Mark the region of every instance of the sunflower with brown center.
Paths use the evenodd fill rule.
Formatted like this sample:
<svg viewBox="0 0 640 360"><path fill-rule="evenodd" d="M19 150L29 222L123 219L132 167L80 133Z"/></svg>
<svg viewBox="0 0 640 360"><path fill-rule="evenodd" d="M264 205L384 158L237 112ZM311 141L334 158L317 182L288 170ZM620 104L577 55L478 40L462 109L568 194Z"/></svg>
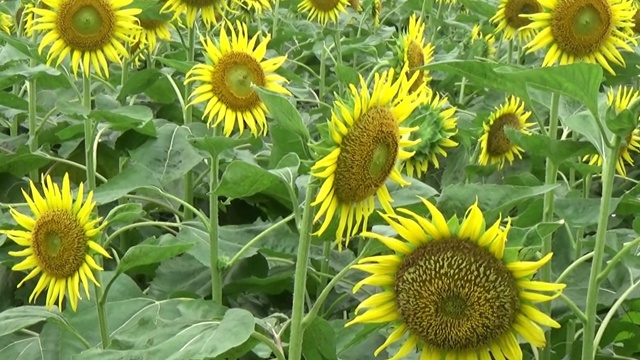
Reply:
<svg viewBox="0 0 640 360"><path fill-rule="evenodd" d="M401 59L402 68L406 66L409 70L406 73L407 78L411 78L415 73L419 74L416 81L411 86L410 92L426 87L431 79L428 70L417 69L429 63L433 60L434 46L430 43L425 44L425 36L424 38L425 25L417 15L412 14L409 20L409 24L408 29L405 34L401 37L399 47L399 55Z"/></svg>
<svg viewBox="0 0 640 360"><path fill-rule="evenodd" d="M538 13L543 10L538 0L500 0L497 12L490 20L496 27L496 32L502 32L505 40L511 40L517 35L518 40L528 42L538 32L533 28L525 27L530 24L531 20L521 15Z"/></svg>
<svg viewBox="0 0 640 360"><path fill-rule="evenodd" d="M174 14L172 20L176 20L184 13L186 13L186 26L190 28L194 27L195 25L198 12L199 12L205 26L209 28L217 23L220 19L224 18L224 11L230 9L230 5L235 4L239 4L241 0L166 0L160 11L163 12L170 12Z"/></svg>
<svg viewBox="0 0 640 360"><path fill-rule="evenodd" d="M206 101L204 113L210 126L215 126L224 121L224 136L230 136L237 123L240 134L247 127L255 137L267 134L266 107L252 86L259 86L280 94L290 95L289 91L282 86L286 81L283 77L274 73L286 60L286 56L280 56L270 59L264 60L270 35L266 36L261 42L256 45L259 33L249 39L247 25L237 22L236 29L228 25L232 38L228 38L226 26L221 28L219 45L214 44L209 37L200 39L208 57L212 64L197 64L187 73L185 84L196 81L201 83L191 94L192 99L189 106Z"/></svg>
<svg viewBox="0 0 640 360"><path fill-rule="evenodd" d="M634 166L634 159L631 157L632 153L640 153L640 129L636 128L627 137L620 146L616 166L617 173L626 177L626 172L625 163ZM616 92L611 87L607 94L607 104L618 114L628 108L631 103L638 101L640 97L640 93L632 88L619 86ZM602 166L603 162L603 158L598 154L591 154L583 157L583 161L588 161L589 165L593 165Z"/></svg>
<svg viewBox="0 0 640 360"><path fill-rule="evenodd" d="M167 41L171 40L171 35L170 31L172 26L171 20L159 20L138 17L141 30L134 36L134 42L130 51L139 53L134 60L137 67L140 61L144 59L146 55L151 54L155 51L159 40Z"/></svg>
<svg viewBox="0 0 640 360"><path fill-rule="evenodd" d="M544 12L525 16L533 22L527 28L541 30L526 46L528 53L547 47L548 49L543 61L543 66L549 66L558 63L562 65L580 62L599 64L610 73L616 75L609 62L625 67L624 60L618 49L633 51L628 43L636 44L632 30L634 23L633 18L635 11L631 0L539 0Z"/></svg>
<svg viewBox="0 0 640 360"><path fill-rule="evenodd" d="M349 4L349 0L302 0L298 6L298 10L302 12L308 12L308 20L312 21L317 18L318 22L323 25L326 25L330 20L336 23L341 12L342 13L346 13L346 8Z"/></svg>
<svg viewBox="0 0 640 360"><path fill-rule="evenodd" d="M122 41L133 42L133 38L139 29L135 16L140 13L141 9L125 9L133 0L42 0L50 9L34 7L31 11L36 15L32 30L45 32L38 49L40 53L46 46L51 44L47 57L49 66L56 59L56 67L69 55L71 56L71 67L75 75L82 63L84 76L89 76L91 67L99 76L109 78L108 60L122 65L122 59L130 56Z"/></svg>
<svg viewBox="0 0 640 360"><path fill-rule="evenodd" d="M95 261L90 253L92 251L106 257L110 258L109 254L94 240L106 225L104 222L100 225L101 218L91 219L96 203L92 201L93 192L89 192L87 198L83 202L83 184L79 185L77 198L73 201L68 174L65 174L61 189L49 176L42 178L43 194L38 191L32 181L30 181L31 197L23 190L24 197L33 215L33 218L23 214L14 209L10 210L12 217L25 230L0 230L0 234L5 234L17 244L26 248L20 251L10 251L9 255L17 257L27 257L22 261L11 268L16 271L30 270L29 274L18 284L18 288L27 281L39 275L40 277L28 301L33 303L42 292L47 289L46 305L50 307L57 303L61 309L65 294L67 293L72 310L76 310L80 294L80 284L84 286L85 293L89 299L89 280L93 282L96 286L100 286L93 274L93 270L103 270Z"/></svg>
<svg viewBox="0 0 640 360"><path fill-rule="evenodd" d="M507 99L506 103L496 109L489 117L483 126L484 133L479 139L481 150L479 160L479 165L498 164L499 168L503 167L507 159L511 165L516 157L521 158L521 154L524 150L510 141L505 132L505 127L510 127L523 134L530 134L528 128L534 125L526 122L532 113L524 111L524 104L518 97L512 96Z"/></svg>
<svg viewBox="0 0 640 360"><path fill-rule="evenodd" d="M421 353L420 360L463 359L467 360L506 359L522 359L523 355L517 339L517 335L536 347L545 347L545 334L538 324L558 328L559 324L535 307L535 303L550 301L558 296L565 285L532 280L532 275L551 260L551 253L536 262L508 260L503 256L511 222L502 230L500 218L488 228L483 215L477 204L470 206L461 224L455 216L447 221L435 206L422 199L431 216L430 220L406 209L398 208L396 214L380 214L399 236L394 238L367 231L362 236L378 240L392 251L392 255L379 255L363 259L353 268L372 274L353 287L355 293L364 285L381 287L383 291L373 295L360 303L356 310L357 315L347 326L359 323L391 323L396 325L387 340L373 353L377 356L392 343L402 340L402 345L392 359L401 359L417 348Z"/></svg>
<svg viewBox="0 0 640 360"><path fill-rule="evenodd" d="M370 94L364 79L360 77L360 91L354 85L350 85L353 106L340 100L335 102L329 126L334 145L326 156L318 160L312 168L312 176L323 179L323 183L312 206L319 206L314 221L324 217L324 222L316 234L322 234L337 215L338 228L335 236L341 248L343 237L348 245L350 238L358 232L361 227L366 229L369 215L373 212L375 196L386 211L392 211L390 203L393 201L385 183L389 179L402 186L410 184L401 175L396 166L397 160L406 160L412 156L413 152L404 151L408 147L417 144L420 140L407 140L408 135L418 128L408 128L400 126L418 106L425 102L425 91L416 91L412 93L408 91L418 74L409 79L402 71L395 80L393 68L380 74L375 74L373 89Z"/></svg>

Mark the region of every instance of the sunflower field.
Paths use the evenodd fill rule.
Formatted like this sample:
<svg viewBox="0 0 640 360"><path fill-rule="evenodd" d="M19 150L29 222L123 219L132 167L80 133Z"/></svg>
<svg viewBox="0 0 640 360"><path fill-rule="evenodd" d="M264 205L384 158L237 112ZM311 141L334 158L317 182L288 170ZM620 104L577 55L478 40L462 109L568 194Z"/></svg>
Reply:
<svg viewBox="0 0 640 360"><path fill-rule="evenodd" d="M333 360L404 359L417 360L640 359L640 166L640 1L622 0L0 0L0 274L0 360L163 360L222 359Z"/></svg>

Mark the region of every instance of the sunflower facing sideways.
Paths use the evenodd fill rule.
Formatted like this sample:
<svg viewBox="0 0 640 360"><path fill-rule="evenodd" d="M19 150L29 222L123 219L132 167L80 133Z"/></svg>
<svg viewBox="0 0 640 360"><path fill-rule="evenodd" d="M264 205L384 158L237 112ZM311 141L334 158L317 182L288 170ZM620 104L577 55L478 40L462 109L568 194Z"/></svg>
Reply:
<svg viewBox="0 0 640 360"><path fill-rule="evenodd" d="M198 11L206 28L210 28L213 25L217 24L220 19L224 18L223 14L225 10L230 9L230 5L241 2L239 0L165 0L165 3L160 11L163 13L170 12L174 14L172 20L179 19L182 14L186 12L186 26L190 28L194 27L196 22Z"/></svg>
<svg viewBox="0 0 640 360"><path fill-rule="evenodd" d="M56 67L70 54L73 74L77 74L81 63L84 75L89 76L91 66L99 76L109 78L107 59L118 64L122 64L122 59L129 56L127 49L123 46L122 41L133 42L132 38L139 29L135 16L140 13L141 9L125 9L133 0L42 0L50 9L34 7L30 10L36 14L32 30L45 32L38 49L40 53L47 45L52 44L47 55L49 65L56 59Z"/></svg>
<svg viewBox="0 0 640 360"><path fill-rule="evenodd" d="M374 199L377 195L378 201L385 210L390 211L392 199L385 183L388 179L402 186L410 184L402 178L396 166L397 160L405 160L414 155L405 148L418 144L419 140L407 140L408 135L417 128L399 127L418 106L425 102L425 91L408 92L412 83L419 74L415 74L408 80L403 71L398 75L398 79L394 79L395 71L391 69L380 74L376 73L374 78L373 91L369 92L364 80L360 76L360 90L351 84L352 105L339 100L335 102L329 126L334 145L328 154L316 162L311 169L312 176L324 180L312 206L319 206L314 222L324 216L324 222L316 234L323 234L336 215L338 224L335 237L341 249L342 239L346 237L346 242L359 231L360 225L366 229L368 218L374 209Z"/></svg>
<svg viewBox="0 0 640 360"><path fill-rule="evenodd" d="M472 29L470 40L472 46L477 46L482 50L478 52L481 58L492 59L495 57L496 50L495 43L495 37L493 34L483 35L481 30L480 25L476 24Z"/></svg>
<svg viewBox="0 0 640 360"><path fill-rule="evenodd" d="M401 37L400 42L399 56L402 60L401 62L402 66L406 66L410 70L405 74L409 79L416 72L420 74L417 79L412 85L410 91L413 92L420 88L426 87L431 79L428 70L418 70L416 69L430 63L433 59L434 48L431 43L424 44L425 40L424 31L425 33L425 25L417 15L412 14L409 20L409 24L407 32Z"/></svg>
<svg viewBox="0 0 640 360"><path fill-rule="evenodd" d="M330 19L332 22L337 23L338 17L341 13L346 13L346 8L349 4L349 0L302 0L298 6L298 10L302 12L308 12L308 20L312 21L317 18L320 24L326 25Z"/></svg>
<svg viewBox="0 0 640 360"><path fill-rule="evenodd" d="M100 226L101 218L91 219L92 212L96 205L92 200L94 192L90 192L83 202L83 184L79 185L77 198L73 202L68 174L65 174L61 188L51 181L51 177L42 178L43 190L42 195L36 188L33 182L30 181L31 197L23 190L24 197L32 213L33 218L21 213L14 209L10 210L12 217L25 230L0 230L0 234L4 234L18 245L26 247L22 250L9 252L10 256L27 258L11 268L16 271L30 270L29 274L19 283L18 287L39 275L39 279L28 301L33 303L43 291L47 288L46 305L51 308L56 302L61 309L65 294L67 293L72 310L76 310L80 294L80 283L84 287L85 293L89 298L89 281L93 282L96 286L100 286L93 274L94 269L101 272L102 268L93 260L90 250L110 259L109 255L94 239L107 224L103 222Z"/></svg>
<svg viewBox="0 0 640 360"><path fill-rule="evenodd" d="M626 177L626 173L625 162L633 166L634 162L631 156L632 153L640 153L640 129L636 128L624 139L619 150L616 166L617 173ZM628 108L630 104L638 100L639 96L639 92L631 88L619 86L615 94L613 88L610 88L607 94L607 104L612 107L617 114ZM583 156L583 161L588 161L589 165L593 165L602 166L603 162L603 158L598 154L592 154Z"/></svg>
<svg viewBox="0 0 640 360"><path fill-rule="evenodd" d="M11 30L13 27L13 19L11 15L6 14L2 13L1 15L0 13L0 30L8 34L11 34Z"/></svg>
<svg viewBox="0 0 640 360"><path fill-rule="evenodd" d="M140 51L134 60L137 66L141 60L145 59L145 56L154 52L158 43L158 40L162 40L166 41L171 40L171 35L170 31L172 27L172 24L170 20L159 20L143 18L138 18L141 30L136 33L133 39L135 41L131 47L132 54L133 53Z"/></svg>
<svg viewBox="0 0 640 360"><path fill-rule="evenodd" d="M395 214L380 214L399 235L399 239L365 231L362 236L376 239L394 252L390 255L378 255L362 259L354 268L372 274L353 287L355 293L364 285L381 287L384 291L373 295L360 303L356 310L357 315L347 326L359 323L391 323L396 326L383 344L374 352L376 356L393 343L402 341L402 345L392 359L401 359L417 348L421 353L420 360L463 359L467 360L504 359L517 360L523 357L517 338L519 336L536 347L545 347L545 334L538 324L558 328L558 323L535 307L534 303L550 301L559 295L565 285L532 280L532 275L552 258L551 253L536 262L507 260L504 255L510 222L501 230L499 219L489 227L476 203L470 207L461 224L455 216L447 221L435 206L422 199L431 216L430 220L400 207Z"/></svg>
<svg viewBox="0 0 640 360"><path fill-rule="evenodd" d="M267 134L266 107L252 86L259 86L280 94L289 95L291 93L280 84L287 80L274 73L286 60L286 56L280 56L270 59L264 60L270 36L269 34L256 45L259 33L249 39L247 25L237 22L235 28L228 24L231 37L227 36L227 30L224 25L220 31L220 45L215 45L210 38L201 38L201 42L206 51L206 55L212 64L197 64L187 73L185 84L196 81L201 83L191 94L192 99L189 106L203 102L207 102L204 111L209 126L215 126L224 121L224 136L230 136L236 123L239 128L239 133L243 132L246 126L255 137Z"/></svg>
<svg viewBox="0 0 640 360"><path fill-rule="evenodd" d="M632 29L634 25L633 17L635 12L632 0L538 0L545 11L525 16L533 21L526 28L541 30L525 47L529 53L548 47L547 52L543 60L543 66L550 66L556 63L561 65L581 62L599 64L611 74L616 75L609 62L625 67L625 62L619 51L620 48L632 52L633 50L628 43L636 44Z"/></svg>
<svg viewBox="0 0 640 360"><path fill-rule="evenodd" d="M536 29L525 27L531 23L531 20L520 15L539 13L542 9L538 0L500 0L497 12L490 20L496 27L495 33L502 32L504 40L512 40L515 36L520 41L528 42L537 33Z"/></svg>
<svg viewBox="0 0 640 360"><path fill-rule="evenodd" d="M526 122L532 113L524 111L524 103L517 97L511 96L503 105L497 108L489 117L483 126L483 133L479 139L481 150L478 161L480 165L494 164L498 164L499 168L503 167L507 159L511 165L516 157L521 158L522 148L512 143L507 136L504 130L505 127L510 127L523 134L530 134L528 128L534 125Z"/></svg>

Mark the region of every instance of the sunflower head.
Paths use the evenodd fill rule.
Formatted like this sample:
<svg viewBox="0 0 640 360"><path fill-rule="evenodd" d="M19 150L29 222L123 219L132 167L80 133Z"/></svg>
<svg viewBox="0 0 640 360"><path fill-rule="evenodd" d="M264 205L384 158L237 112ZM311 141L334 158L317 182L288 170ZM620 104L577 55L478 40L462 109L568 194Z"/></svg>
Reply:
<svg viewBox="0 0 640 360"><path fill-rule="evenodd" d="M143 17L139 16L138 18L140 26L139 30L133 37L134 42L131 46L131 52L138 55L134 57L134 62L138 67L141 60L144 60L147 55L153 53L158 45L158 41L167 41L171 40L171 36L172 20L168 19Z"/></svg>
<svg viewBox="0 0 640 360"><path fill-rule="evenodd" d="M425 102L426 96L425 91L410 92L410 87L419 74L414 74L409 80L403 71L397 77L393 69L375 75L371 93L361 76L360 81L360 89L350 85L351 101L336 101L329 125L330 133L333 143L327 155L318 160L312 168L312 176L321 179L323 183L315 200L311 205L319 207L314 222L324 217L324 222L316 234L322 234L333 220L334 216L338 218L336 237L341 247L343 237L348 244L349 239L357 233L361 227L366 229L368 217L374 211L374 199L377 194L378 202L390 212L392 199L384 182L389 179L403 186L409 184L402 177L396 166L397 161L405 160L414 154L404 149L417 144L420 140L407 140L408 135L418 128L409 128L400 126L418 106Z"/></svg>
<svg viewBox="0 0 640 360"><path fill-rule="evenodd" d="M625 164L634 165L632 154L640 152L640 129L635 128L623 141L620 146L616 166L617 173L626 177L626 171ZM617 114L629 108L630 104L640 100L640 91L624 86L619 86L615 93L613 88L610 88L607 94L607 103L610 109ZM603 162L602 156L597 154L584 155L583 160L592 165L602 166Z"/></svg>
<svg viewBox="0 0 640 360"><path fill-rule="evenodd" d="M2 31L8 34L11 34L11 31L14 25L13 17L11 15L2 13L0 15L0 31Z"/></svg>
<svg viewBox="0 0 640 360"><path fill-rule="evenodd" d="M565 64L580 62L599 64L610 73L616 75L609 62L625 67L624 60L620 53L618 48L633 51L628 43L636 44L632 29L634 25L633 18L635 12L631 0L541 0L542 12L525 16L533 22L525 28L542 30L526 46L529 53L545 47L549 48L543 60L543 66L549 66L556 63Z"/></svg>
<svg viewBox="0 0 640 360"><path fill-rule="evenodd" d="M26 258L14 266L11 270L20 271L30 270L27 276L19 283L18 288L27 281L38 276L39 280L28 302L34 302L43 290L47 289L46 305L50 307L57 303L61 307L66 292L72 308L75 312L80 295L80 284L84 286L85 294L89 297L89 280L99 287L92 271L102 269L93 259L91 252L110 258L109 254L94 240L106 225L100 218L92 220L92 213L96 204L92 200L93 192L89 192L87 199L83 201L83 185L80 184L75 202L72 196L68 174L65 174L61 187L54 183L49 176L42 178L43 192L38 191L33 182L30 181L31 197L23 190L24 197L32 213L31 217L13 209L9 211L22 230L2 230L0 233L6 235L17 244L24 247L24 250L8 252L10 256Z"/></svg>
<svg viewBox="0 0 640 360"><path fill-rule="evenodd" d="M298 6L298 10L302 12L308 12L308 20L312 21L316 18L321 25L326 25L330 20L336 24L340 13L346 13L346 7L350 4L348 0L302 0Z"/></svg>
<svg viewBox="0 0 640 360"><path fill-rule="evenodd" d="M204 114L210 126L216 126L224 121L224 136L231 136L236 123L241 134L246 126L254 136L266 135L267 129L266 116L267 110L253 86L259 86L281 94L291 95L281 84L287 80L274 73L286 60L286 56L281 56L270 59L264 59L270 35L265 36L257 45L259 33L249 38L247 25L236 21L235 28L230 25L221 27L219 44L215 44L209 37L200 39L206 52L206 56L212 64L197 64L187 73L185 84L196 81L201 84L192 92L190 106L202 102L206 102ZM226 35L230 32L231 36Z"/></svg>
<svg viewBox="0 0 640 360"><path fill-rule="evenodd" d="M506 102L494 111L483 125L483 133L479 140L481 149L479 160L479 165L498 164L499 168L503 167L507 159L511 165L516 156L521 159L521 154L524 150L510 141L505 132L505 127L510 127L523 134L530 134L528 128L534 125L526 122L532 112L525 112L524 103L518 97L512 96L506 100Z"/></svg>
<svg viewBox="0 0 640 360"><path fill-rule="evenodd" d="M31 2L20 7L16 13L15 20L16 24L24 23L24 34L29 37L33 36L32 35L32 29L34 25L34 14L32 10L34 6Z"/></svg>
<svg viewBox="0 0 640 360"><path fill-rule="evenodd" d="M425 29L425 25L417 15L413 14L409 20L409 25L407 31L402 36L399 41L398 48L398 55L402 67L406 67L410 70L405 73L408 78L412 77L415 73L419 74L416 80L411 87L410 91L415 91L422 88L426 88L431 79L428 70L422 70L416 69L430 63L433 60L434 48L430 42L425 45L425 38L424 33Z"/></svg>
<svg viewBox="0 0 640 360"><path fill-rule="evenodd" d="M373 0L373 5L371 9L372 19L373 17L374 26L379 26L380 24L380 17L382 10L382 0Z"/></svg>
<svg viewBox="0 0 640 360"><path fill-rule="evenodd" d="M179 19L182 14L186 12L186 25L189 29L195 26L198 12L206 28L210 28L224 18L225 11L230 10L232 6L241 4L241 0L164 0L164 4L159 12L164 13L173 13L173 20ZM252 0L246 0L251 2Z"/></svg>
<svg viewBox="0 0 640 360"><path fill-rule="evenodd" d="M496 32L502 32L502 36L507 40L513 39L517 35L518 41L529 41L537 32L536 28L530 28L526 27L531 23L530 19L523 16L523 15L539 13L542 9L539 0L501 0L496 13L490 20L496 27Z"/></svg>
<svg viewBox="0 0 640 360"><path fill-rule="evenodd" d="M420 139L421 141L415 145L407 149L415 154L404 161L402 165L408 175L420 178L426 173L430 164L439 169L438 155L446 157L446 148L453 148L459 144L450 138L457 133L457 119L455 116L456 107L447 106L447 98L432 92L427 98L427 102L421 106L412 114L407 122L407 126L412 127L417 127L418 129L410 135L410 139Z"/></svg>
<svg viewBox="0 0 640 360"><path fill-rule="evenodd" d="M417 347L422 353L421 359L501 359L522 359L517 335L537 347L545 346L545 334L538 324L559 328L558 323L537 309L533 303L549 301L558 296L565 285L534 281L531 276L551 259L551 253L536 262L506 260L504 255L510 224L508 220L505 227L501 228L501 218L489 227L476 203L470 207L461 223L454 217L448 221L434 205L422 199L432 219L426 218L406 209L399 208L395 214L380 214L397 234L397 239L366 231L363 236L378 240L393 251L391 255L372 256L361 260L354 268L372 274L354 286L354 293L365 285L380 286L384 291L373 295L360 303L356 310L357 315L347 326L358 323L393 323L395 328L386 341L374 352L376 356L391 344L402 339L403 344L392 359L401 359ZM548 291L551 295L538 293Z"/></svg>
<svg viewBox="0 0 640 360"><path fill-rule="evenodd" d="M481 31L480 25L476 24L472 29L471 36L471 46L480 48L479 55L481 58L492 59L495 57L496 50L495 45L495 37L492 33L485 36Z"/></svg>

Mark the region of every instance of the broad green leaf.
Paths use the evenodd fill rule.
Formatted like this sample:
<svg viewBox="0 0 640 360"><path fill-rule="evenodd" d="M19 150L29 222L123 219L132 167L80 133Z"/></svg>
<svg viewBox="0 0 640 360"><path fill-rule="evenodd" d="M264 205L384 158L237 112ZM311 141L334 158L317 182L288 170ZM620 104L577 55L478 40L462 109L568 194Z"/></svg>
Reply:
<svg viewBox="0 0 640 360"><path fill-rule="evenodd" d="M23 360L45 359L43 345L38 336L28 336L8 335L10 336L0 337L0 359Z"/></svg>
<svg viewBox="0 0 640 360"><path fill-rule="evenodd" d="M28 327L35 324L51 319L56 320L61 323L65 323L64 319L58 311L54 310L48 310L44 307L40 306L22 306L20 307L12 308L0 313L0 337Z"/></svg>
<svg viewBox="0 0 640 360"><path fill-rule="evenodd" d="M152 136L156 136L156 130L152 121L153 119L153 113L149 107L138 105L134 105L130 106L125 106L108 111L104 110L91 111L90 117L99 120L107 122L113 130L120 131L124 131L132 129L145 135Z"/></svg>
<svg viewBox="0 0 640 360"><path fill-rule="evenodd" d="M14 175L20 177L31 171L45 166L51 161L38 154L35 154L22 152L27 149L20 149L19 153L6 154L0 153L0 173L9 173Z"/></svg>
<svg viewBox="0 0 640 360"><path fill-rule="evenodd" d="M303 355L306 360L337 360L336 347L336 335L332 326L328 321L320 317L316 317L305 330L303 336Z"/></svg>
<svg viewBox="0 0 640 360"><path fill-rule="evenodd" d="M154 59L173 69L174 69L179 72L185 74L196 64L195 62L191 63L184 61L183 61L172 59L161 57L155 57Z"/></svg>
<svg viewBox="0 0 640 360"><path fill-rule="evenodd" d="M599 215L601 200L599 199L571 198L560 198L555 200L554 205L554 211L558 217L566 220L571 226L582 227L597 224ZM620 198L612 198L608 214L612 214L620 201Z"/></svg>
<svg viewBox="0 0 640 360"><path fill-rule="evenodd" d="M154 264L173 257L186 251L196 243L179 242L175 241L175 236L168 234L164 234L158 238L152 237L135 246L129 248L118 264L117 271L121 273L142 265Z"/></svg>
<svg viewBox="0 0 640 360"><path fill-rule="evenodd" d="M160 300L175 297L179 294L188 294L193 297L203 297L211 295L211 279L210 268L204 265L189 254L185 254L164 261L156 268L155 275L149 286L149 295L156 299Z"/></svg>
<svg viewBox="0 0 640 360"><path fill-rule="evenodd" d="M581 142L569 140L552 140L547 136L537 134L525 135L511 128L507 128L505 132L511 141L515 144L523 148L527 154L545 157L549 157L552 161L558 165L564 161L571 158L581 157L594 151L593 146L587 142Z"/></svg>
<svg viewBox="0 0 640 360"><path fill-rule="evenodd" d="M58 100L55 105L57 110L66 115L73 116L77 115L78 117L87 116L90 112L88 108L78 102L73 102L66 100Z"/></svg>
<svg viewBox="0 0 640 360"><path fill-rule="evenodd" d="M638 116L633 114L629 109L625 109L616 116L614 108L609 107L606 113L606 123L607 127L612 133L616 134L622 138L622 139L626 139L637 126L638 124Z"/></svg>
<svg viewBox="0 0 640 360"><path fill-rule="evenodd" d="M208 358L214 358L229 350L241 345L246 342L254 331L255 325L255 321L253 315L246 310L238 308L232 308L227 311L215 332L211 337L202 338L200 346L203 348L199 351L199 355Z"/></svg>
<svg viewBox="0 0 640 360"><path fill-rule="evenodd" d="M142 217L145 213L141 204L137 203L125 203L117 206L110 211L105 218L104 221L108 223L112 227L117 226L118 227L131 224Z"/></svg>
<svg viewBox="0 0 640 360"><path fill-rule="evenodd" d="M349 66L346 66L340 63L338 63L335 68L336 74L342 83L348 84L359 85L360 76L356 70Z"/></svg>
<svg viewBox="0 0 640 360"><path fill-rule="evenodd" d="M256 139L250 136L244 136L241 138L232 138L221 136L209 136L207 137L201 137L189 138L190 143L196 148L206 151L211 155L218 155L224 151L235 148L242 145L248 144L255 141Z"/></svg>
<svg viewBox="0 0 640 360"><path fill-rule="evenodd" d="M135 190L146 187L161 187L156 175L152 171L140 164L136 164L129 167L117 175L109 179L106 183L99 186L94 193L94 199L99 205L108 203L124 196Z"/></svg>
<svg viewBox="0 0 640 360"><path fill-rule="evenodd" d="M237 160L230 163L221 177L220 184L217 190L218 195L227 197L231 199L240 198L245 198L259 193L263 193L273 197L284 205L291 207L290 197L285 184L282 181L281 176L272 173L277 170L266 170L256 165L245 162L246 161Z"/></svg>
<svg viewBox="0 0 640 360"><path fill-rule="evenodd" d="M0 106L3 107L19 110L26 112L28 109L28 102L24 99L13 94L9 92L5 92L0 98Z"/></svg>
<svg viewBox="0 0 640 360"><path fill-rule="evenodd" d="M150 68L138 71L129 73L129 77L120 90L120 92L117 97L118 101L123 101L130 95L140 94L153 85L162 77L158 68Z"/></svg>

